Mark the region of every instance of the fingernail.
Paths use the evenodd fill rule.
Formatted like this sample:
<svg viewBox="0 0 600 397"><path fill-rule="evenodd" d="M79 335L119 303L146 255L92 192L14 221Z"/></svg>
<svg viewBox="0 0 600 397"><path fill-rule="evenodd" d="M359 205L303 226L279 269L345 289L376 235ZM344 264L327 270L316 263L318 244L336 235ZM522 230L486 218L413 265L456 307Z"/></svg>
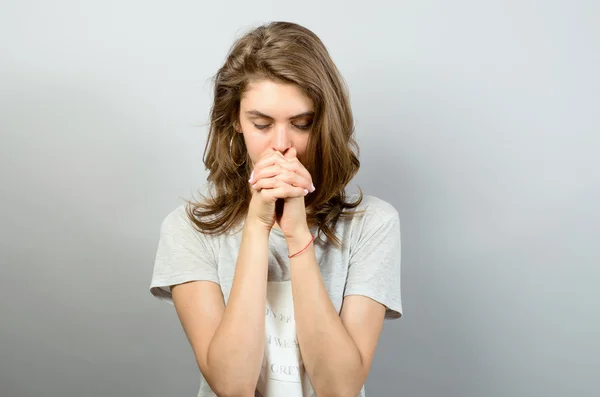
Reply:
<svg viewBox="0 0 600 397"><path fill-rule="evenodd" d="M309 192L307 189L304 189L304 195L306 196Z"/></svg>
<svg viewBox="0 0 600 397"><path fill-rule="evenodd" d="M255 189L256 184L254 184L250 186L253 187L251 188Z"/></svg>
<svg viewBox="0 0 600 397"><path fill-rule="evenodd" d="M311 192L314 192L316 189L314 185L315 184L311 184L312 189Z"/></svg>
<svg viewBox="0 0 600 397"><path fill-rule="evenodd" d="M254 172L253 170L250 176L250 179L247 181L251 183L253 179L254 173Z"/></svg>

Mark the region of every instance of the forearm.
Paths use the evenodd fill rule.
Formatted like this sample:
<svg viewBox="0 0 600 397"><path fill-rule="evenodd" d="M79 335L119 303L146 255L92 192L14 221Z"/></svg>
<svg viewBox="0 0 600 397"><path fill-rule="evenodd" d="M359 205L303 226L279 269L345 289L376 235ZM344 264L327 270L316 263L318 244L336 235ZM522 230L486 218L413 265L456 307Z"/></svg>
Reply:
<svg viewBox="0 0 600 397"><path fill-rule="evenodd" d="M359 392L363 382L363 366L360 353L356 345L348 333L331 301L323 282L315 256L313 244L307 250L297 257L290 259L292 287L297 336L306 371L318 396L350 396L355 397ZM296 252L304 247L311 235L298 239L298 244L294 241L287 242L291 252Z"/></svg>
<svg viewBox="0 0 600 397"><path fill-rule="evenodd" d="M234 394L251 391L252 395L260 373L264 353L266 292L268 267L268 231L246 224L244 228L229 299L222 318L209 347L207 359L208 366L214 382L221 385Z"/></svg>

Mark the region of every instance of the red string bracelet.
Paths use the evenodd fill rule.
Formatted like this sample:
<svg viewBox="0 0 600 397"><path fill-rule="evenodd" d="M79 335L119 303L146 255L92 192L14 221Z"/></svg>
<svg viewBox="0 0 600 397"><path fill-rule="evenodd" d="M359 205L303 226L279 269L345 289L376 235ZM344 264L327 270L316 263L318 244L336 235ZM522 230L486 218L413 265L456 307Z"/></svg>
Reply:
<svg viewBox="0 0 600 397"><path fill-rule="evenodd" d="M311 244L314 241L315 237L316 236L311 234L311 238L312 237L310 241L307 245L306 247L305 247L301 250L294 254L290 255L288 255L288 258L292 258L299 255L305 251Z"/></svg>

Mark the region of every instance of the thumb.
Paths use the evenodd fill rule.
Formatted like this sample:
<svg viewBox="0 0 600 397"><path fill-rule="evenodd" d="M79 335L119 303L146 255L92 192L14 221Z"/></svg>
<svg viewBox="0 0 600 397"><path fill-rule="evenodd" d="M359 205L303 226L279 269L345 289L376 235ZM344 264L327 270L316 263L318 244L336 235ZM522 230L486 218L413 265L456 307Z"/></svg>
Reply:
<svg viewBox="0 0 600 397"><path fill-rule="evenodd" d="M297 156L297 151L294 147L290 147L292 148L288 149L284 155L285 158L288 159L296 158Z"/></svg>

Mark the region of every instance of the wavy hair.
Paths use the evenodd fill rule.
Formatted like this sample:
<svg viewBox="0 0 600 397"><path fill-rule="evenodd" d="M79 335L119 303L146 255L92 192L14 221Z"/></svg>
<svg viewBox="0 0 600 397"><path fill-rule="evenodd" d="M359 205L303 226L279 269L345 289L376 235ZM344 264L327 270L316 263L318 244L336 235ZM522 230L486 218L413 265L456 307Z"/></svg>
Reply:
<svg viewBox="0 0 600 397"><path fill-rule="evenodd" d="M229 231L243 220L247 213L251 197L247 181L251 171L251 164L242 138L236 138L241 99L243 93L251 81L265 79L297 85L313 102L315 110L312 129L307 144L305 166L310 173L317 191L305 197L308 225L317 227L335 246L340 247L340 240L335 236L334 229L339 218L350 215L363 199L362 189L356 202L348 202L345 187L356 174L360 166L358 157L359 149L354 137L354 123L347 88L341 75L321 40L310 30L300 25L288 22L272 22L254 29L236 41L230 50L225 62L214 77L214 101L210 115L210 126L203 159L206 168L209 172L207 180L211 189L210 197L203 196L201 201L187 201L186 211L189 218L199 231L208 234L218 234Z"/></svg>

